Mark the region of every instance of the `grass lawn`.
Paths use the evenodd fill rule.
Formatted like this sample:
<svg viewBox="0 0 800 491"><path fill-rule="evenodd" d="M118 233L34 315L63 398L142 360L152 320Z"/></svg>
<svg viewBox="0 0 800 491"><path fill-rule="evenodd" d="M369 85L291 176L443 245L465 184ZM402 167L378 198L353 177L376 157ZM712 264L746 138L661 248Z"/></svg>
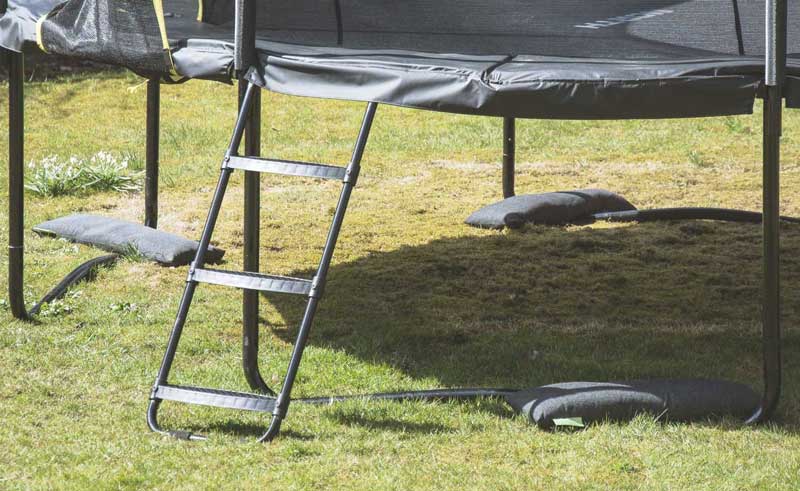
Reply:
<svg viewBox="0 0 800 491"><path fill-rule="evenodd" d="M480 231L462 224L468 213L500 197L501 120L381 107L378 113L322 303L296 386L295 396L460 386L532 386L561 381L705 376L730 378L760 387L760 226L703 222L526 228L520 231ZM0 401L3 427L0 436L0 489L490 489L800 489L800 384L798 380L800 337L800 226L785 225L782 234L785 351L784 397L774 423L750 429L730 420L695 424L659 424L642 417L628 424L604 424L576 433L539 431L496 400L467 403L350 403L322 408L292 407L281 438L269 446L252 443L268 421L267 416L163 403L162 424L211 434L208 443L188 443L149 433L143 415L186 276L186 268L167 268L129 258L78 287L33 323L13 321L5 301L0 308ZM518 122L518 192L604 187L621 193L638 206L721 206L760 210L760 105L753 116L673 121L591 122L525 121ZM127 158L137 167L144 159L144 84L132 75L110 72L27 84L27 160L38 161L49 156L89 158L101 150ZM161 228L197 239L235 116L235 88L219 84L193 82L162 88ZM270 273L306 276L317 262L339 188L338 183L266 176L262 177L262 265ZM268 156L343 164L348 159L365 105L264 94L263 150ZM198 289L172 375L173 382L247 390L240 368L241 292L205 285ZM100 254L92 249L30 234L26 234L26 295L29 305L78 263ZM303 305L302 299L268 296L262 300L262 367L271 384L280 384ZM79 210L141 221L143 195L105 194L26 199L26 226ZM239 269L242 258L242 180L236 175L229 190L213 243L227 250L225 269ZM782 213L800 217L800 113L787 112L784 140ZM7 275L7 249L0 247L0 278ZM8 216L0 213L0 233L7 238ZM7 91L2 81L0 103L6 108Z"/></svg>

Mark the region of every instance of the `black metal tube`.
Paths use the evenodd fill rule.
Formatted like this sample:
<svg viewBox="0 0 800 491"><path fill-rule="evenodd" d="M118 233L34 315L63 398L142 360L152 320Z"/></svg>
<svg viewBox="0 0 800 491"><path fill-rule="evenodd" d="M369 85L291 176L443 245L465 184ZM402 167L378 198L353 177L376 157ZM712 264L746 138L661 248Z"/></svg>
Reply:
<svg viewBox="0 0 800 491"><path fill-rule="evenodd" d="M8 292L11 311L14 317L20 319L29 319L25 306L23 285L24 281L24 54L4 50L8 64L9 84L9 165L8 170L9 196L9 247Z"/></svg>
<svg viewBox="0 0 800 491"><path fill-rule="evenodd" d="M516 132L515 123L515 118L509 117L503 118L503 167L502 172L503 198L513 197L515 194L515 136Z"/></svg>
<svg viewBox="0 0 800 491"><path fill-rule="evenodd" d="M258 441L271 441L279 432L281 423L289 408L291 393L311 328L319 300L319 291L315 292L315 288L323 289L352 191L360 171L360 165L370 132L377 106L375 102L370 102L367 107L348 169L330 229L327 237L314 282L310 296L292 353L285 379L277 400L271 423L267 431Z"/></svg>
<svg viewBox="0 0 800 491"><path fill-rule="evenodd" d="M763 146L763 297L762 324L763 374L764 387L761 405L755 413L748 419L748 423L758 423L768 419L777 407L781 390L781 342L780 307L779 196L780 150L780 142L782 111L782 100L779 86L769 86L767 90L764 105Z"/></svg>
<svg viewBox="0 0 800 491"><path fill-rule="evenodd" d="M38 315L43 305L63 297L72 286L91 276L98 267L115 263L119 258L119 254L108 254L94 258L83 263L74 269L27 311L29 316L34 316Z"/></svg>
<svg viewBox="0 0 800 491"><path fill-rule="evenodd" d="M151 78L147 83L146 120L146 152L145 165L146 169L145 184L145 216L144 223L146 227L157 228L158 214L159 157L160 111L160 80Z"/></svg>
<svg viewBox="0 0 800 491"><path fill-rule="evenodd" d="M292 399L292 403L299 403L313 405L326 405L354 400L379 401L421 401L472 400L482 398L498 398L508 396L520 390L518 389L492 388L458 388L456 389L437 389L414 391L380 393L340 396L327 396Z"/></svg>
<svg viewBox="0 0 800 491"><path fill-rule="evenodd" d="M719 208L689 207L679 207L675 208L662 208L595 213L590 216L592 220L605 220L613 222L647 222L665 220L713 220L756 224L762 222L762 213L742 210ZM791 223L800 223L800 218L781 216L779 220Z"/></svg>
<svg viewBox="0 0 800 491"><path fill-rule="evenodd" d="M258 366L259 340L259 291L243 290L243 316L242 361L243 371L248 384L254 391L274 395L263 379ZM260 176L259 172L244 171L244 245L243 270L258 273L260 265L259 251L260 247ZM261 91L256 91L253 96L245 133L245 154L249 156L260 156L261 110ZM243 97L245 83L240 80L240 93Z"/></svg>

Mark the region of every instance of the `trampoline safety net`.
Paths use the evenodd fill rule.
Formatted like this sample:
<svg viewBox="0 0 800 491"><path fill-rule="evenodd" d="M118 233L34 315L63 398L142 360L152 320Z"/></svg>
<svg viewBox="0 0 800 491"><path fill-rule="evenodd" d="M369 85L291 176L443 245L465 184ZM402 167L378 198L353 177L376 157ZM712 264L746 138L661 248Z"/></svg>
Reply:
<svg viewBox="0 0 800 491"><path fill-rule="evenodd" d="M333 45L340 41L345 47L359 49L393 49L447 53L495 55L529 55L625 59L669 59L723 55L764 55L764 0L620 0L608 1L564 0L556 2L549 0L415 0L402 2L383 0L303 0L283 1L255 0L256 13L254 25L257 37L291 41L301 38L317 44ZM217 24L231 21L231 8L214 8L214 4L228 5L230 1L205 0L206 21Z"/></svg>
<svg viewBox="0 0 800 491"><path fill-rule="evenodd" d="M552 0L414 0L401 2L387 0L254 0L242 3L250 8L241 24L245 38L322 46L339 46L356 49L380 50L384 49L473 55L530 56L628 60L667 60L738 56L764 56L764 0L618 0L612 1ZM40 22L41 40L47 50L64 54L78 54L144 71L170 72L169 49L184 39L214 38L233 42L235 7L233 0L68 0ZM790 2L789 52L795 45L797 2Z"/></svg>
<svg viewBox="0 0 800 491"><path fill-rule="evenodd" d="M174 73L170 53L163 7L161 0L99 0L77 1L72 0L60 5L37 22L37 37L41 48L47 52L69 55L79 55L84 58L127 67L144 75Z"/></svg>

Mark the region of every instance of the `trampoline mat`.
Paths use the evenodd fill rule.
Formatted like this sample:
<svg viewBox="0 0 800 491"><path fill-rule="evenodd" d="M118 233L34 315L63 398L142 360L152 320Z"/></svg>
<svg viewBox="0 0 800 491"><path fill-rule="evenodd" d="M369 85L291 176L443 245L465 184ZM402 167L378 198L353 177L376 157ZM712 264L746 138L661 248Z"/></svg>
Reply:
<svg viewBox="0 0 800 491"><path fill-rule="evenodd" d="M379 102L409 107L472 114L537 118L596 119L690 117L749 113L762 85L764 68L764 1L754 0L623 0L608 2L577 0L499 0L489 3L480 0L391 2L386 0L340 0L338 17L335 0L261 0L256 23L257 50L248 78L270 90L295 95ZM233 8L231 0L202 0L204 23L196 22L198 5L195 0L165 0L166 23L177 71L187 78L230 80L233 72ZM791 108L800 105L796 76L800 77L800 6L790 0L787 100ZM60 1L35 0L15 9L14 2L0 24L16 23L25 37L36 30L30 26L32 16L12 14ZM0 43L13 49L6 34L0 36ZM125 66L125 60L111 60Z"/></svg>

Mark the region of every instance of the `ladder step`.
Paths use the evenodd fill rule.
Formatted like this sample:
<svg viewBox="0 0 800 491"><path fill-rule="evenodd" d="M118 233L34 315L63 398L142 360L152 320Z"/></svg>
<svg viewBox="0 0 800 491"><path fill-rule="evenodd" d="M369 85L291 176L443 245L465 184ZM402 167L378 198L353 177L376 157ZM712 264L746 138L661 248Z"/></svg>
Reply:
<svg viewBox="0 0 800 491"><path fill-rule="evenodd" d="M343 180L346 172L346 168L321 164L281 160L267 159L252 157L231 156L227 166L232 168L265 173L269 173L303 177L338 180Z"/></svg>
<svg viewBox="0 0 800 491"><path fill-rule="evenodd" d="M239 272L209 269L195 269L191 279L198 282L227 286L249 290L266 291L272 292L305 295L310 294L312 282L308 280L289 277L267 275L248 272Z"/></svg>
<svg viewBox="0 0 800 491"><path fill-rule="evenodd" d="M197 387L186 386L158 385L152 395L157 399L224 408L262 412L272 412L275 406L276 398L248 393Z"/></svg>

